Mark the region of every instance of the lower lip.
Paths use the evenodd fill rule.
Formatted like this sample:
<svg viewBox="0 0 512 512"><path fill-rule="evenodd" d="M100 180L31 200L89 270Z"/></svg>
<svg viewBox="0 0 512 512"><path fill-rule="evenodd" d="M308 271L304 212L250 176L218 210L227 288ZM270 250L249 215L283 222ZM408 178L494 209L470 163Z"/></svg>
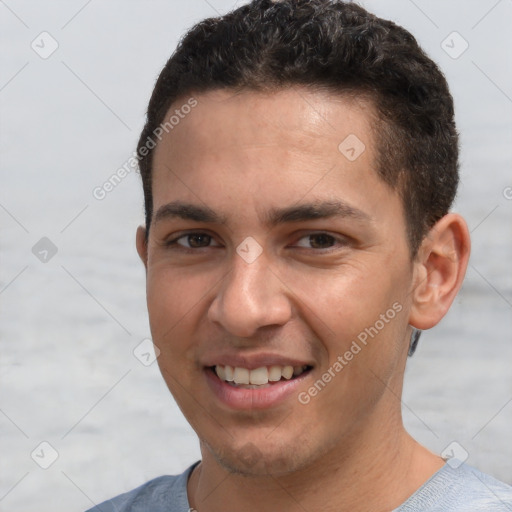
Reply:
<svg viewBox="0 0 512 512"><path fill-rule="evenodd" d="M283 402L292 395L298 396L298 388L310 372L310 370L290 380L282 380L261 388L247 388L235 387L220 379L210 368L206 368L205 371L207 383L212 391L221 402L233 409L244 410L264 409L278 405Z"/></svg>

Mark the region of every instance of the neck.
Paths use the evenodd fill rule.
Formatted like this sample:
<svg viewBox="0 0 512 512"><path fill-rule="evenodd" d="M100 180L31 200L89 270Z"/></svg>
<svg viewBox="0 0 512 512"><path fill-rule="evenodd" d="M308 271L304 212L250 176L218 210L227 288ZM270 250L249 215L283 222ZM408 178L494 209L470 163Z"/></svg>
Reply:
<svg viewBox="0 0 512 512"><path fill-rule="evenodd" d="M202 447L203 459L189 479L188 490L190 505L199 512L225 512L226 501L230 504L230 510L247 510L249 504L252 512L260 512L282 508L288 511L321 510L325 512L378 512L392 510L400 505L437 471L444 465L444 461L418 444L406 433L400 416L396 421L389 421L387 425L377 422L344 438L338 446L321 457L316 462L301 470L287 475L250 476L231 473L221 467L206 448Z"/></svg>

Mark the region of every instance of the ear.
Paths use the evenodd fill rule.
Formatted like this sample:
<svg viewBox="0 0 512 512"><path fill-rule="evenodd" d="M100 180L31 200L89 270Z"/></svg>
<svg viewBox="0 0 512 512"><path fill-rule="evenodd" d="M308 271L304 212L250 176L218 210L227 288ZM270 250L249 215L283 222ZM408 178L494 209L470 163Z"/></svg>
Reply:
<svg viewBox="0 0 512 512"><path fill-rule="evenodd" d="M146 237L146 229L142 226L138 226L136 234L136 246L138 254L144 265L147 271L148 253Z"/></svg>
<svg viewBox="0 0 512 512"><path fill-rule="evenodd" d="M419 249L414 265L414 274L411 307L409 323L418 329L424 330L435 326L446 314L461 286L465 275L469 259L470 249L470 237L467 225L463 218L457 214L447 214L436 223L424 239Z"/></svg>

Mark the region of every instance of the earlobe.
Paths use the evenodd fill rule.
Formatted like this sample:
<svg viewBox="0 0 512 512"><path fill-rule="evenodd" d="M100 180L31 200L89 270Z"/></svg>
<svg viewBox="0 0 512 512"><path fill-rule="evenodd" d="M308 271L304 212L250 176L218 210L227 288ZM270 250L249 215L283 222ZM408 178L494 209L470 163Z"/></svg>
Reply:
<svg viewBox="0 0 512 512"><path fill-rule="evenodd" d="M470 237L466 222L459 214L447 214L436 223L425 238L420 248L414 265L415 267L412 295L412 304L409 323L418 329L424 330L435 326L447 312L462 284L468 264L470 251Z"/></svg>
<svg viewBox="0 0 512 512"><path fill-rule="evenodd" d="M146 236L146 229L142 226L138 226L136 234L136 246L138 254L144 265L147 271L148 252Z"/></svg>

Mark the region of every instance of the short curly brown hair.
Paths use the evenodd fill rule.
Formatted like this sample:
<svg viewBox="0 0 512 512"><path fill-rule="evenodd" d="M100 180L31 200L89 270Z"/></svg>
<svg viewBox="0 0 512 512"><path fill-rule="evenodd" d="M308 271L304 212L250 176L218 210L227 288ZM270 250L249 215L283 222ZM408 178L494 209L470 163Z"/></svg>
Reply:
<svg viewBox="0 0 512 512"><path fill-rule="evenodd" d="M255 0L223 16L203 20L188 31L160 73L149 103L146 122L140 137L137 150L144 191L146 227L149 232L153 211L152 190L152 161L154 149L147 151L147 141L162 122L171 105L180 97L221 88L271 91L295 85L326 89L336 94L360 94L372 99L380 121L377 133L377 172L385 182L398 191L403 202L411 255L415 256L422 240L433 224L448 212L455 197L459 179L458 164L458 136L455 125L453 101L444 76L437 66L423 51L410 33L392 22L377 17L356 4L336 0Z"/></svg>

